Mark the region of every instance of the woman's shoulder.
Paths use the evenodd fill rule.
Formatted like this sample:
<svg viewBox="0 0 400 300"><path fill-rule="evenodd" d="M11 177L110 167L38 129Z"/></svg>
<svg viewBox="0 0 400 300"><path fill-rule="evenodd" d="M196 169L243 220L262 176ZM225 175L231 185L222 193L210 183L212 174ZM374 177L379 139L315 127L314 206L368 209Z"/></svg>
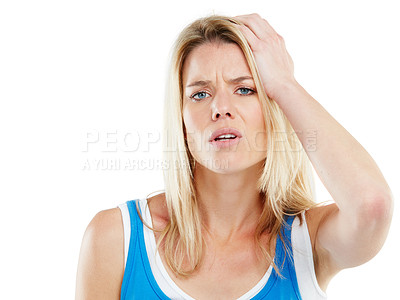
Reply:
<svg viewBox="0 0 400 300"><path fill-rule="evenodd" d="M117 207L115 208L103 210L97 213L92 219L85 230L82 247L85 247L93 253L99 256L104 256L108 255L113 258L114 261L118 260L118 255L123 253L123 228L122 217L120 209ZM121 262L124 260L121 254L121 258ZM113 256L109 255L113 253Z"/></svg>
<svg viewBox="0 0 400 300"><path fill-rule="evenodd" d="M82 242L78 266L77 285L76 291L78 299L86 297L89 293L91 297L98 299L112 299L119 295L124 269L124 252L123 248L124 242L122 218L121 213L119 208L113 208L98 212L92 219L86 229Z"/></svg>
<svg viewBox="0 0 400 300"><path fill-rule="evenodd" d="M89 224L85 232L85 236L91 239L97 244L103 242L106 240L114 242L123 241L123 234L122 217L120 209L118 207L114 208L103 210L97 213L93 218Z"/></svg>

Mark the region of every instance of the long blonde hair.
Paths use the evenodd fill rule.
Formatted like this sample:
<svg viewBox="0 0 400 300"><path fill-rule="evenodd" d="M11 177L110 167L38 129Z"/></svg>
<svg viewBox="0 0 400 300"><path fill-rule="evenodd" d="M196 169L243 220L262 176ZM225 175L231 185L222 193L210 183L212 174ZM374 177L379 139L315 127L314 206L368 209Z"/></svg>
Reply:
<svg viewBox="0 0 400 300"><path fill-rule="evenodd" d="M263 165L263 171L258 181L257 186L263 198L263 210L260 216L254 239L267 261L272 261L273 246L278 235L284 243L279 230L284 223L284 215L299 215L301 223L301 212L316 205L313 198L313 192L311 186L313 182L311 164L294 130L276 102L268 98L263 88L252 52L244 36L233 24L239 24L236 20L225 16L213 15L201 18L188 25L179 35L172 49L164 111L163 158L169 167L164 170L165 196L169 217L169 221L166 227L157 231L161 232L157 245L157 249L163 244L165 260L172 271L177 275L185 277L193 273L202 262L204 242L202 235L202 227L196 190L194 183L194 170L195 164L185 139L185 128L182 115L183 101L182 70L185 59L193 49L205 43L214 42L235 43L241 48L247 61L255 83L264 117L266 131L268 136L267 145L267 156ZM261 243L261 237L264 232L269 232L268 248ZM272 136L273 133L283 133L278 144ZM280 275L278 267L273 263L276 272Z"/></svg>

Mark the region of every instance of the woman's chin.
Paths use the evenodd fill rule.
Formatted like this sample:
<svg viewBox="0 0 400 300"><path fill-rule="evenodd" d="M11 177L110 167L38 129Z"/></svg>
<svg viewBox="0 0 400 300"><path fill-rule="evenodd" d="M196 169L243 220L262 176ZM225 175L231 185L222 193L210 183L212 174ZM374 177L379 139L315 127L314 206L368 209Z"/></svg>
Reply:
<svg viewBox="0 0 400 300"><path fill-rule="evenodd" d="M227 156L222 158L208 158L204 159L196 160L196 168L201 169L206 169L215 173L224 174L230 174L237 173L243 171L247 171L251 168L255 169L262 168L265 158L261 156L259 160L255 160L250 158L245 158L247 157L242 158L237 156L233 157L234 156Z"/></svg>
<svg viewBox="0 0 400 300"><path fill-rule="evenodd" d="M212 159L205 159L198 163L202 166L201 167L213 172L221 174L228 174L240 172L240 171L245 170L251 166L243 165L239 159L228 158L214 159L216 158Z"/></svg>

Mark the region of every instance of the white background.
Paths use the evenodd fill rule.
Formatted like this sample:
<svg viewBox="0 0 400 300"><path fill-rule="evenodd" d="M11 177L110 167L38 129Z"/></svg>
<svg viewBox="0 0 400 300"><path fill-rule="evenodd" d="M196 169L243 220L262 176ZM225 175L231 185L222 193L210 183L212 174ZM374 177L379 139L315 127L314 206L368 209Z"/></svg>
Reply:
<svg viewBox="0 0 400 300"><path fill-rule="evenodd" d="M267 20L285 40L287 48L294 61L296 79L316 99L355 137L374 158L392 189L395 199L399 194L398 176L399 158L399 117L400 21L396 1L242 1L84 1L13 1L0 2L0 114L1 144L0 169L1 175L0 246L1 299L73 299L79 250L85 228L97 212L163 188L161 169L153 164L161 161L161 146L156 136L161 132L161 124L167 63L172 43L182 28L196 18L213 13L236 15L257 12ZM394 299L398 294L399 278L399 208L397 204L387 242L379 254L365 265L340 272L331 282L327 292L330 299ZM322 184L316 180L318 201L332 199ZM135 145L134 133L141 133L139 150L128 152L130 145ZM98 133L98 141L90 144L86 152L87 141L95 139ZM109 163L118 161L122 164L117 168ZM101 163L98 168L94 165L97 159ZM132 169L123 169L130 162Z"/></svg>

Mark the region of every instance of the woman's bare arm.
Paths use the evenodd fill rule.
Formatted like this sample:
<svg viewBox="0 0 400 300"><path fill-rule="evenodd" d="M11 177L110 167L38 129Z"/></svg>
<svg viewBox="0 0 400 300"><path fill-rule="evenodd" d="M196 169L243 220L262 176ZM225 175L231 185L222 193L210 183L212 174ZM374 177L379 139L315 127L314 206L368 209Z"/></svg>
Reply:
<svg viewBox="0 0 400 300"><path fill-rule="evenodd" d="M76 300L85 300L120 299L120 292L124 269L124 244L123 229L121 213L119 208L115 208L99 212L92 220L85 231L82 243L78 267L76 286Z"/></svg>
<svg viewBox="0 0 400 300"><path fill-rule="evenodd" d="M315 241L315 248L319 256L326 262L329 269L326 273L335 274L342 269L357 266L366 262L376 255L381 248L387 236L393 212L393 196L389 187L375 161L350 133L335 120L294 78L294 68L292 59L287 52L283 38L263 19L257 14L235 17L245 25L239 27L251 46L265 90L269 97L276 101L290 122L322 182L332 196L336 204L324 208L320 215L323 215L317 227Z"/></svg>
<svg viewBox="0 0 400 300"><path fill-rule="evenodd" d="M333 274L343 269L360 265L368 261L376 255L384 244L390 225L393 212L393 196L389 187L375 161L350 133L337 122L328 112L299 85L299 83L285 88L280 99L279 104L291 123L304 147L319 177L336 203L336 208L327 208L326 213L319 224L315 241L315 249L323 254L330 263ZM308 144L309 139L308 132L315 132L315 147L310 148Z"/></svg>

